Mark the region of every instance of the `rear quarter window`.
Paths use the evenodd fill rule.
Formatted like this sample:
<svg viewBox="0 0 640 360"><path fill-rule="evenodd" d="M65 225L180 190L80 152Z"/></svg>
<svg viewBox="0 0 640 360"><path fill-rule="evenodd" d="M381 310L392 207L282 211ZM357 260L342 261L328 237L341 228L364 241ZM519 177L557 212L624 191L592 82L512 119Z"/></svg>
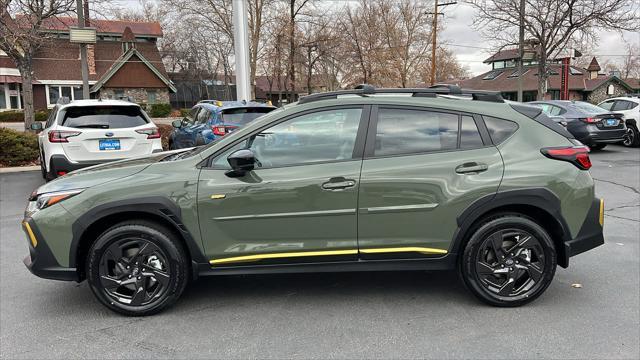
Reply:
<svg viewBox="0 0 640 360"><path fill-rule="evenodd" d="M72 107L66 108L61 125L66 127L111 129L135 127L149 123L142 113L141 107L135 106L86 106L84 107Z"/></svg>
<svg viewBox="0 0 640 360"><path fill-rule="evenodd" d="M517 123L511 121L488 116L483 116L484 121L490 136L494 144L499 144L503 142L517 131L518 127Z"/></svg>

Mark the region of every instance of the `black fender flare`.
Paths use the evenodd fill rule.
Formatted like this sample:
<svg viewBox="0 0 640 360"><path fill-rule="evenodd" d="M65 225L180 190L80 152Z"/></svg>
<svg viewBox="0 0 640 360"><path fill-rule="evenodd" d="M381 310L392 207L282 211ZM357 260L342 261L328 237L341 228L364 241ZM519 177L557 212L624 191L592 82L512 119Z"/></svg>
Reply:
<svg viewBox="0 0 640 360"><path fill-rule="evenodd" d="M523 189L509 190L487 195L477 200L470 205L456 218L458 227L454 235L450 252L456 254L461 252L466 235L471 228L480 218L496 209L504 206L525 205L531 206L545 212L558 223L555 224L561 230L560 239L556 239L564 244L571 239L570 229L561 213L561 204L560 200L554 193L547 189L543 188L527 188ZM568 255L566 245L557 246L558 264L564 267L568 266Z"/></svg>
<svg viewBox="0 0 640 360"><path fill-rule="evenodd" d="M637 121L634 119L627 119L625 120L625 124L627 127L631 126L635 127L636 130L638 130Z"/></svg>
<svg viewBox="0 0 640 360"><path fill-rule="evenodd" d="M172 228L182 237L191 257L192 262L203 263L207 263L208 261L198 244L184 224L182 223L181 210L176 204L169 199L161 196L152 196L154 197L135 198L110 202L98 205L85 213L76 220L72 225L72 240L70 248L69 261L70 264L77 264L76 254L82 238L87 229L97 222L111 215L128 212L145 213L166 220L165 224Z"/></svg>

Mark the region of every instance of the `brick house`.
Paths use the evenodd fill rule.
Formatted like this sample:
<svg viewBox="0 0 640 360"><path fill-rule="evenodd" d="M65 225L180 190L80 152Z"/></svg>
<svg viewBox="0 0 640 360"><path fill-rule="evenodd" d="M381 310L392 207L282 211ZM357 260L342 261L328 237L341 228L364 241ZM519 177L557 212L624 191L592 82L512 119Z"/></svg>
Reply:
<svg viewBox="0 0 640 360"><path fill-rule="evenodd" d="M157 45L157 40L162 37L162 30L158 22L139 22L104 20L90 20L90 26L95 27L97 32L97 43L88 47L89 79L91 98L121 98L130 97L139 104L169 103L169 94L177 90L167 76ZM82 83L79 46L69 42L69 26L76 26L77 22L76 18L60 17L50 19L44 25L45 31L51 35L51 39L36 53L33 64L34 74L33 90L35 110L41 110L53 107L60 96L68 97L73 100L82 98ZM11 59L0 51L0 110L22 109L20 73Z"/></svg>
<svg viewBox="0 0 640 360"><path fill-rule="evenodd" d="M535 59L524 62L523 74L518 74L517 64L519 57L517 49L509 49L498 52L483 62L491 66L491 70L470 79L450 82L465 88L483 90L500 91L505 99L516 100L518 88L518 77L522 75L523 83L523 101L532 101L536 99L538 92L538 74L537 63ZM573 66L569 68L569 100L582 100L594 103L598 103L608 98L636 91L632 83L625 81L614 75L603 74L595 56L586 69ZM549 76L547 82L547 92L544 99L560 99L561 79L561 63L550 62L548 66Z"/></svg>

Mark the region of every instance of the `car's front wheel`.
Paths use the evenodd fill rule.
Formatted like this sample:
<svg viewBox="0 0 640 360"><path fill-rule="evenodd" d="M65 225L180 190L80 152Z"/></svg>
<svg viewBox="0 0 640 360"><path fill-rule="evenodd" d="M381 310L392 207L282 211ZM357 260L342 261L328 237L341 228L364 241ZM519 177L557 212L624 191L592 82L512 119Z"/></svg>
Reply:
<svg viewBox="0 0 640 360"><path fill-rule="evenodd" d="M130 316L141 316L154 314L173 304L180 296L188 281L188 265L187 258L182 247L172 232L163 226L151 222L141 221L128 221L116 225L107 230L98 238L89 251L87 265L88 281L93 292L99 301L112 310Z"/></svg>
<svg viewBox="0 0 640 360"><path fill-rule="evenodd" d="M557 261L554 245L550 236L541 226L531 219L517 214L503 214L487 220L474 230L466 246L460 264L460 273L467 288L482 301L495 306L519 306L534 300L544 292L554 277Z"/></svg>

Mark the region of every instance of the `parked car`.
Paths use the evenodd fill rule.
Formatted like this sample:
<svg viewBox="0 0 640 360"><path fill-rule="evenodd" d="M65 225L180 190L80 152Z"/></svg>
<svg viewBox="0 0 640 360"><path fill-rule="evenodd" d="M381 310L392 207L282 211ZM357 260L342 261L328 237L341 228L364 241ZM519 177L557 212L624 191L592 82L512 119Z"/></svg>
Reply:
<svg viewBox="0 0 640 360"><path fill-rule="evenodd" d="M207 144L224 136L234 131L261 116L272 111L276 108L269 104L253 102L225 101L204 100L192 108L189 115L181 120L177 120L172 123L174 130L171 134L169 140L169 145L170 149L176 149L187 148Z"/></svg>
<svg viewBox="0 0 640 360"><path fill-rule="evenodd" d="M528 104L540 107L547 116L564 126L576 139L594 150L601 150L608 144L615 143L623 141L627 131L622 115L610 112L590 103L581 101L555 100L547 100L545 101L537 101L526 103Z"/></svg>
<svg viewBox="0 0 640 360"><path fill-rule="evenodd" d="M625 122L627 129L627 135L623 141L623 145L631 147L636 147L640 146L640 135L638 123L640 120L640 94L630 94L624 97L619 97L606 100L598 105L605 110L620 114L624 116Z"/></svg>
<svg viewBox="0 0 640 360"><path fill-rule="evenodd" d="M42 177L48 180L64 175L74 170L106 162L150 154L163 151L159 131L141 107L134 103L118 100L78 100L70 102L64 100L54 106L44 126L39 122L32 125L33 130L41 131L38 137Z"/></svg>
<svg viewBox="0 0 640 360"><path fill-rule="evenodd" d="M569 258L603 244L604 201L595 196L588 149L536 107L504 102L499 93L463 90L453 86L418 89L376 89L367 85L355 90L310 95L278 111L274 111L209 145L80 170L38 188L31 196L23 222L30 253L23 262L35 275L49 279L87 281L98 300L108 308L126 315L152 315L177 301L189 280L199 276L304 272L456 269L469 290L481 300L494 306L519 306L538 298L552 282L557 265L568 267Z"/></svg>

